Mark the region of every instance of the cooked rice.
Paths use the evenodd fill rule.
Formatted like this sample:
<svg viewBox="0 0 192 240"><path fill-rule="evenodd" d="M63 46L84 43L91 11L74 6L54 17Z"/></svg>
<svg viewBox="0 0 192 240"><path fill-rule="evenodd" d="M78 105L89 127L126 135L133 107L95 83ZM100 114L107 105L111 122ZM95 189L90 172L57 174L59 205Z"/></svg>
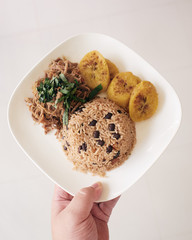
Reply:
<svg viewBox="0 0 192 240"><path fill-rule="evenodd" d="M107 170L110 170L122 164L126 160L131 153L136 141L136 134L135 125L123 108L119 107L113 102L104 98L97 98L94 100L87 103L78 111L73 114L69 122L68 129L64 128L60 137L64 150L68 157L73 163L75 168L84 172L91 172L94 174L104 176Z"/></svg>

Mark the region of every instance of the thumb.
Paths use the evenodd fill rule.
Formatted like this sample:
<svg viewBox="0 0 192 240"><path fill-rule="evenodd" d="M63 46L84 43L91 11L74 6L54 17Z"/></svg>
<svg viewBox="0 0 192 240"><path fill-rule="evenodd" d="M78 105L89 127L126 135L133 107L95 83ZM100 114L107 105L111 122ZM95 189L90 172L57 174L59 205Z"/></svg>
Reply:
<svg viewBox="0 0 192 240"><path fill-rule="evenodd" d="M89 187L81 189L74 197L71 201L67 208L68 211L79 219L76 220L81 221L87 218L89 215L93 205L94 201L98 200L101 195L102 191L102 184L99 182L96 183Z"/></svg>

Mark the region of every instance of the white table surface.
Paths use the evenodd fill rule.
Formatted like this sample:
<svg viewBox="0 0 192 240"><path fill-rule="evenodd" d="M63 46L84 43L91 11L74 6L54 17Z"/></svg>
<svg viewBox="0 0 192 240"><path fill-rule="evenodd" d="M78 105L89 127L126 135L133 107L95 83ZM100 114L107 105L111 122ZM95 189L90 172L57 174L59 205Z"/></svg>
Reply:
<svg viewBox="0 0 192 240"><path fill-rule="evenodd" d="M77 1L55 0L0 0L0 122L0 229L0 239L5 240L15 239L24 240L51 240L50 219L50 207L54 184L38 170L20 149L13 138L8 128L7 119L7 106L11 93L24 75L41 57L63 40L71 35L83 32L101 32L116 38L123 42L139 54L159 71L175 89L181 101L183 114L181 125L177 134L166 150L153 166L136 184L123 194L111 217L109 225L111 240L192 240L192 161L190 149L192 145L191 131L192 115L191 99L192 83L192 0L103 0L91 1L87 0Z"/></svg>

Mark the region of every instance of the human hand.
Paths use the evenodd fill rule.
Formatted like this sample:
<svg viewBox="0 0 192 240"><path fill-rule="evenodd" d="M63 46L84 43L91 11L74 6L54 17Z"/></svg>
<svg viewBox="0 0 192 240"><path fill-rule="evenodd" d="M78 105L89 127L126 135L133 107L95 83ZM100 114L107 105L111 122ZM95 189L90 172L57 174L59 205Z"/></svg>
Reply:
<svg viewBox="0 0 192 240"><path fill-rule="evenodd" d="M107 224L112 211L119 198L119 197L109 201L105 202L98 203L94 203L101 195L102 191L102 187L101 183L96 183L91 186L82 189L73 197L56 185L52 202L52 232L53 240L109 240L109 235L108 226Z"/></svg>

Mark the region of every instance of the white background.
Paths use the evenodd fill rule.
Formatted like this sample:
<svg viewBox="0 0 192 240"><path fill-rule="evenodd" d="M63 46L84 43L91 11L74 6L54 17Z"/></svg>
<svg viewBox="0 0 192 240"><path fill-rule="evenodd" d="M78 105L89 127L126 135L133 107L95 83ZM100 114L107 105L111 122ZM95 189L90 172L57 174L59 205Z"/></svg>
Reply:
<svg viewBox="0 0 192 240"><path fill-rule="evenodd" d="M8 129L7 118L7 105L12 92L21 79L34 64L56 45L72 35L83 32L100 32L111 36L123 42L139 54L160 72L175 89L181 101L183 114L181 125L177 134L164 153L144 176L122 196L111 217L109 225L111 240L192 240L192 161L190 148L192 148L191 132L192 112L191 102L192 80L192 0L99 0L95 1L87 0L76 1L56 0L0 0L0 147L0 239L5 240L15 239L24 240L51 240L50 215L50 207L54 184L34 166L17 145Z"/></svg>

